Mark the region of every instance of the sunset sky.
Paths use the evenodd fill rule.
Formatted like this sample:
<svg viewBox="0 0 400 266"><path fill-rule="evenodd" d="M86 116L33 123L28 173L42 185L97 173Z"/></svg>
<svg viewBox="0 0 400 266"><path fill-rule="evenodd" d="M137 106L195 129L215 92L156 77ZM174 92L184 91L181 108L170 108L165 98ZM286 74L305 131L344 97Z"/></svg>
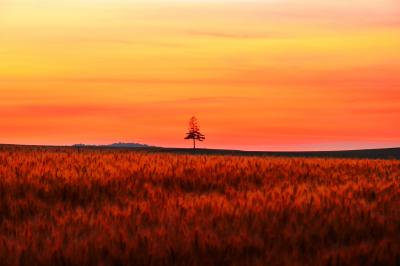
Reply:
<svg viewBox="0 0 400 266"><path fill-rule="evenodd" d="M327 150L400 146L400 0L339 0L335 1L309 0L208 1L112 0L0 0L0 143L69 145L76 143L101 144L121 141L144 143L163 146L190 147L191 143L184 140L188 120L193 114L199 119L201 128L207 139L200 147L257 150Z"/></svg>

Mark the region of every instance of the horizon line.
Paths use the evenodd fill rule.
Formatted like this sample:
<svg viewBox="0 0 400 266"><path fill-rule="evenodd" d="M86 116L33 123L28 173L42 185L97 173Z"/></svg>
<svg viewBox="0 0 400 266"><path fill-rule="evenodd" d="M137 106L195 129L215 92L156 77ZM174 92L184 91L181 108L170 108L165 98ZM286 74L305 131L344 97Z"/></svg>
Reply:
<svg viewBox="0 0 400 266"><path fill-rule="evenodd" d="M0 143L0 146L11 146L34 147L58 147L65 148L69 147L73 148L80 144L84 148L96 147L101 148L112 148L117 149L121 148L128 149L161 149L184 150L193 150L195 149L188 147L160 146L134 142L113 142L115 143L103 144L86 144L82 143L70 144L29 144L7 143ZM383 150L389 150L400 149L400 146L381 146L383 147L367 148L369 147L352 149L353 148L345 149L319 150L311 150L313 149L305 150L249 150L230 148L209 148L205 147L197 148L195 150L214 151L225 151L242 152L269 153L303 153L336 152L366 151ZM115 144L134 144L141 145L144 147L121 147L111 146Z"/></svg>

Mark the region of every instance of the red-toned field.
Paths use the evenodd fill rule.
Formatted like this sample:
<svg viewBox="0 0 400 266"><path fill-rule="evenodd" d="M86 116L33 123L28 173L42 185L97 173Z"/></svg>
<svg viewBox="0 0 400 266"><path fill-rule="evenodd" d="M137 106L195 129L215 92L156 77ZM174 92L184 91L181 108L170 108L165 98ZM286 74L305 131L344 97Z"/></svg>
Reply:
<svg viewBox="0 0 400 266"><path fill-rule="evenodd" d="M400 265L400 161L392 160L319 159L251 157L204 155L178 155L163 153L63 148L0 148L0 265L396 265Z"/></svg>

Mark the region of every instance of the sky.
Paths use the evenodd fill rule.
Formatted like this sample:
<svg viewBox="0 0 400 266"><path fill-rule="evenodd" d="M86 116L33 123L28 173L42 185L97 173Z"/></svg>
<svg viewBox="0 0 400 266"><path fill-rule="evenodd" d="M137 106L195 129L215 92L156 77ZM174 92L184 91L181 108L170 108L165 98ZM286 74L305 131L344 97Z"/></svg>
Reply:
<svg viewBox="0 0 400 266"><path fill-rule="evenodd" d="M0 0L0 143L68 145L76 143L99 144L118 142L138 142L167 147L191 147L191 142L184 140L189 118L195 114L207 139L199 147L253 150L333 150L400 146L400 2L396 0L341 0L333 1L311 0L255 0L251 1L227 0L202 1L131 0Z"/></svg>

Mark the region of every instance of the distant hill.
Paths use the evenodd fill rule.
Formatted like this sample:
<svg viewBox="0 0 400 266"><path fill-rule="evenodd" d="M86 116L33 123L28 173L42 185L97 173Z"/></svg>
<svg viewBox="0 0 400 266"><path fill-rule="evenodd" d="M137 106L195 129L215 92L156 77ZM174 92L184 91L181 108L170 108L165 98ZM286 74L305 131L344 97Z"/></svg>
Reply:
<svg viewBox="0 0 400 266"><path fill-rule="evenodd" d="M114 143L110 145L105 145L110 147L125 148L139 148L150 147L149 145L137 143L125 143L119 142L121 143Z"/></svg>
<svg viewBox="0 0 400 266"><path fill-rule="evenodd" d="M135 143L128 143L118 142L120 143L115 143L107 145L94 145L78 144L71 145L74 147L103 147L120 148L146 148L153 147L145 144Z"/></svg>

